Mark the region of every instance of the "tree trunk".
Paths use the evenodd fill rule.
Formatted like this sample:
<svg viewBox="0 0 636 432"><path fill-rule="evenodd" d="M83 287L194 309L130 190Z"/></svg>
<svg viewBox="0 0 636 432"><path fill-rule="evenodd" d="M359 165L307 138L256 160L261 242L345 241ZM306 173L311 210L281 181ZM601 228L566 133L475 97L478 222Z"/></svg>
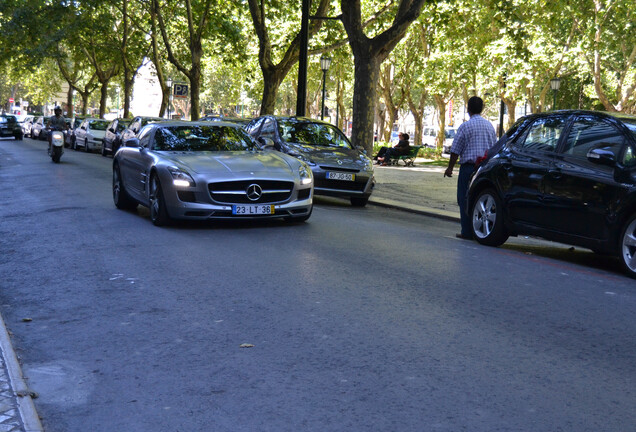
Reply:
<svg viewBox="0 0 636 432"><path fill-rule="evenodd" d="M99 118L104 118L105 112L106 114L107 93L109 80L105 80L107 81L100 81L101 85L100 92L100 99Z"/></svg>
<svg viewBox="0 0 636 432"><path fill-rule="evenodd" d="M380 68L380 62L377 57L369 53L366 56L358 55L354 57L355 71L355 75L353 105L353 110L352 141L355 146L359 146L365 149L368 155L372 154L373 146L373 136L374 110L376 99L376 88L379 76Z"/></svg>
<svg viewBox="0 0 636 432"><path fill-rule="evenodd" d="M69 89L67 93L67 115L68 117L72 117L74 113L73 96L73 87L69 84Z"/></svg>
<svg viewBox="0 0 636 432"><path fill-rule="evenodd" d="M445 137L446 113L446 106L447 104L442 95L434 95L433 98L434 98L439 117L439 129L438 134L436 140L436 146L437 150L442 151Z"/></svg>
<svg viewBox="0 0 636 432"><path fill-rule="evenodd" d="M264 84L260 115L274 114L279 87L286 74L280 69L275 68L262 68L262 71L264 79Z"/></svg>

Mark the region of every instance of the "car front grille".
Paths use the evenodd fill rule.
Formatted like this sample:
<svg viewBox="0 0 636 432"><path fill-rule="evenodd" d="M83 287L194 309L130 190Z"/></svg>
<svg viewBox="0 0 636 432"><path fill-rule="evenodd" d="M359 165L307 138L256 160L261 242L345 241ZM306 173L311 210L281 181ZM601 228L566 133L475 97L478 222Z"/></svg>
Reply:
<svg viewBox="0 0 636 432"><path fill-rule="evenodd" d="M213 201L224 204L258 204L283 202L289 200L294 187L294 182L263 180L246 180L244 181L233 181L212 183L208 184L208 190ZM256 184L256 190L260 190L260 196L257 200L248 198L248 190Z"/></svg>
<svg viewBox="0 0 636 432"><path fill-rule="evenodd" d="M367 179L364 179L364 181L359 181L363 179L357 177L355 181L350 181L334 180L323 178L315 178L314 180L316 189L327 189L342 190L363 192L367 184Z"/></svg>

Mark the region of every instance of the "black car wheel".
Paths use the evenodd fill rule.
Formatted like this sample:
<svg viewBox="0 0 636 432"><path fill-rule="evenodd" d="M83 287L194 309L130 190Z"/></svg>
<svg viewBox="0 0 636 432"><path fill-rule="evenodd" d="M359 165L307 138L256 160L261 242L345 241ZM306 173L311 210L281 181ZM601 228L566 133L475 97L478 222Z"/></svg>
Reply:
<svg viewBox="0 0 636 432"><path fill-rule="evenodd" d="M85 139L84 144L84 150L86 153L90 153L90 150L88 144L88 139Z"/></svg>
<svg viewBox="0 0 636 432"><path fill-rule="evenodd" d="M101 155L105 157L107 154L107 153L104 141L102 141L101 154Z"/></svg>
<svg viewBox="0 0 636 432"><path fill-rule="evenodd" d="M155 226L163 226L169 223L170 219L167 211L160 181L157 175L153 174L151 179L150 186L149 207L151 220Z"/></svg>
<svg viewBox="0 0 636 432"><path fill-rule="evenodd" d="M627 222L621 236L620 245L619 256L621 263L626 271L632 278L636 278L636 215L633 215Z"/></svg>
<svg viewBox="0 0 636 432"><path fill-rule="evenodd" d="M127 210L131 210L136 208L137 204L130 196L125 189L121 176L119 165L115 165L113 169L113 197L115 205L118 209Z"/></svg>
<svg viewBox="0 0 636 432"><path fill-rule="evenodd" d="M508 238L503 221L503 209L501 201L495 191L491 189L486 189L479 194L474 202L471 213L472 228L474 237L479 243L491 246L498 246L504 243Z"/></svg>
<svg viewBox="0 0 636 432"><path fill-rule="evenodd" d="M19 133L14 136L15 138L15 140L21 141L23 138L23 134L21 133Z"/></svg>

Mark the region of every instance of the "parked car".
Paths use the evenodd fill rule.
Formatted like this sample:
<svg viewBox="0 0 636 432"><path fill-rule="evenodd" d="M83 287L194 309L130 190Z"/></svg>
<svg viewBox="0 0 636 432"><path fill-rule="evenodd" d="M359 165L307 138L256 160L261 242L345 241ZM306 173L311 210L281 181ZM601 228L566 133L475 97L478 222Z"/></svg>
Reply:
<svg viewBox="0 0 636 432"><path fill-rule="evenodd" d="M115 154L118 149L121 145L121 136L123 132L131 123L131 119L118 118L111 121L107 127L105 133L103 140L101 153L103 157L109 154Z"/></svg>
<svg viewBox="0 0 636 432"><path fill-rule="evenodd" d="M106 129L110 121L97 118L85 118L79 127L74 131L75 138L74 149L76 150L81 146L86 152L90 152L96 149L101 148Z"/></svg>
<svg viewBox="0 0 636 432"><path fill-rule="evenodd" d="M46 117L42 116L37 116L32 125L31 131L30 133L32 138L35 139L45 140L47 138L46 133Z"/></svg>
<svg viewBox="0 0 636 432"><path fill-rule="evenodd" d="M439 133L439 129L435 127L424 127L422 135L422 145L432 148L436 148L437 144L437 138ZM456 134L456 129L453 127L445 127L445 138L443 144L443 153L448 154L452 145L454 138Z"/></svg>
<svg viewBox="0 0 636 432"><path fill-rule="evenodd" d="M264 146L270 146L279 151L296 157L306 162L312 168L315 184L314 189L317 194L349 198L353 206L365 206L372 192L375 181L372 161L363 150L354 147L343 133L336 127L328 123L303 117L286 117L269 115L254 119L244 128Z"/></svg>
<svg viewBox="0 0 636 432"><path fill-rule="evenodd" d="M69 123L69 127L65 133L65 147L69 147L75 149L75 130L80 127L83 121L86 117L84 116L76 116L71 119Z"/></svg>
<svg viewBox="0 0 636 432"><path fill-rule="evenodd" d="M200 118L199 121L221 121L235 123L241 125L246 125L253 119L249 118L235 117L230 117L215 115L205 116Z"/></svg>
<svg viewBox="0 0 636 432"><path fill-rule="evenodd" d="M138 137L127 140L113 157L113 197L116 206L121 209L133 208L140 204L149 207L152 223L162 225L173 219L262 219L280 217L293 221L305 221L312 213L313 181L311 171L305 162L278 152L260 150L244 130L237 125L225 122L193 122L172 121L146 124L141 130Z"/></svg>
<svg viewBox="0 0 636 432"><path fill-rule="evenodd" d="M132 119L129 125L121 134L120 138L122 143L126 142L128 140L137 136L140 131L142 127L151 122L164 122L168 120L158 117L137 116Z"/></svg>
<svg viewBox="0 0 636 432"><path fill-rule="evenodd" d="M0 117L0 137L8 137L13 136L17 140L23 140L23 134L21 126L17 119L15 115L2 114Z"/></svg>
<svg viewBox="0 0 636 432"><path fill-rule="evenodd" d="M23 136L28 136L27 130L30 134L30 129L31 129L34 117L33 115L27 114L23 114L19 115L16 115L17 120L21 128Z"/></svg>
<svg viewBox="0 0 636 432"><path fill-rule="evenodd" d="M552 113L532 115L519 120L487 154L471 181L468 197L468 207L475 239L480 243L495 246L502 244L512 235L535 235L551 240L588 248L599 253L617 255L628 274L636 278L636 116L583 111L558 111Z"/></svg>

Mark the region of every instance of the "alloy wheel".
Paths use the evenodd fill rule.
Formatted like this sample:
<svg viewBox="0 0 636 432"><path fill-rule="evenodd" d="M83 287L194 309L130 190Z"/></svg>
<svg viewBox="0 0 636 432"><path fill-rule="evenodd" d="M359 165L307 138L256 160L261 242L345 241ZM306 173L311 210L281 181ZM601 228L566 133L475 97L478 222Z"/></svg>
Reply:
<svg viewBox="0 0 636 432"><path fill-rule="evenodd" d="M489 236L493 230L497 219L497 211L498 211L495 200L491 194L483 194L478 199L474 207L472 220L473 224L474 234L480 238L485 238Z"/></svg>
<svg viewBox="0 0 636 432"><path fill-rule="evenodd" d="M631 274L636 275L636 217L633 217L624 232L621 242L621 247L622 261L627 269Z"/></svg>

